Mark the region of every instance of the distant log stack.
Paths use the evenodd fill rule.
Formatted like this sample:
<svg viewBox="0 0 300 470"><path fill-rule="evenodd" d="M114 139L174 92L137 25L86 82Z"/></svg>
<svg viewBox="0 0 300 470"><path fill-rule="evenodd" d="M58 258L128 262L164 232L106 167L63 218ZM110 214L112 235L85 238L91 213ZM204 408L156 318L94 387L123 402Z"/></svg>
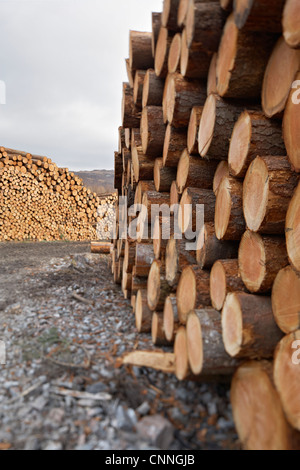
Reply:
<svg viewBox="0 0 300 470"><path fill-rule="evenodd" d="M65 168L60 168L49 158L9 149L4 147L0 147L0 241L21 241L25 240L40 241L67 240L97 240L97 223L101 221L102 217L98 212L100 201L96 194L84 187L81 179Z"/></svg>
<svg viewBox="0 0 300 470"><path fill-rule="evenodd" d="M133 303L138 331L151 335L156 346L173 347L175 361L173 370L179 380L230 377L235 373L232 385L232 401L234 416L242 445L248 449L299 449L299 393L292 394L300 385L299 370L290 359L300 360L299 314L300 264L300 187L298 174L300 170L299 59L300 4L298 0L257 0L165 0L162 15L153 14L153 33L131 33L130 59L127 63L129 84L123 86L123 127L120 132L119 150L115 153L116 184L119 194L142 205L130 209L129 223L139 231L135 239L130 231L113 242L112 254L114 279L120 285L123 272L123 293ZM153 362L153 353L143 353L145 367ZM121 206L116 220L121 220L125 212Z"/></svg>

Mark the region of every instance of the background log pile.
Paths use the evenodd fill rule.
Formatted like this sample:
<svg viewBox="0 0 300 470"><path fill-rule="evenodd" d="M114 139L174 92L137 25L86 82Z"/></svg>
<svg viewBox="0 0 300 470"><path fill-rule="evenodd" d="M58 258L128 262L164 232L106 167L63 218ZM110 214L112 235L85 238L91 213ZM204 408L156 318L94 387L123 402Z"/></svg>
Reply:
<svg viewBox="0 0 300 470"><path fill-rule="evenodd" d="M300 299L300 189L298 174L300 167L300 117L297 84L291 89L293 82L299 78L300 16L299 0L243 0L227 1L165 0L163 14L153 13L153 33L130 32L130 56L127 61L128 83L123 84L122 126L119 130L119 148L115 155L115 184L120 196L128 196L128 207L134 202L145 204L151 213L151 204L167 204L172 209L173 203L192 204L194 216L197 203L205 206L205 224L197 234L197 249L186 251L186 240L174 240L174 228L167 234L167 224L162 216L156 220L153 240L141 233L137 242L130 238L114 240L112 251L112 271L124 294L132 303L138 331L151 334L155 345L173 347L173 357L165 359L171 363L174 359L178 379L220 379L234 375L232 386L233 413L242 445L248 449L299 449L300 413L300 355L296 352L300 345L299 303ZM149 352L143 363L159 369L161 357ZM131 362L141 365L139 355L134 353ZM146 218L141 212L137 219L138 227ZM179 226L184 229L187 223L180 219Z"/></svg>
<svg viewBox="0 0 300 470"><path fill-rule="evenodd" d="M35 156L28 153L0 147L0 241L11 241L34 240L38 241L69 240L85 240L96 239L96 226L98 217L97 212L99 201L98 196L83 186L82 180L65 168L60 168L47 157Z"/></svg>

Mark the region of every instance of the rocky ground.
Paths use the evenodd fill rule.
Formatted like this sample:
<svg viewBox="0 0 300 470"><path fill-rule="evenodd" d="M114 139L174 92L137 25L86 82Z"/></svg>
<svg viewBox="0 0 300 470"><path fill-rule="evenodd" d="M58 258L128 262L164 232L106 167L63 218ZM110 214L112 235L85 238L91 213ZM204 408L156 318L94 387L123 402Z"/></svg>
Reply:
<svg viewBox="0 0 300 470"><path fill-rule="evenodd" d="M229 385L198 384L193 382L179 383L174 377L148 370L121 366L121 357L132 350L152 348L149 337L137 334L131 309L128 302L122 299L119 288L113 284L108 264L108 257L89 254L89 243L26 243L22 244L0 244L0 339L6 344L6 365L0 366L0 449L101 449L105 450L128 449L160 449L201 450L238 449L239 445L234 428L229 401Z"/></svg>

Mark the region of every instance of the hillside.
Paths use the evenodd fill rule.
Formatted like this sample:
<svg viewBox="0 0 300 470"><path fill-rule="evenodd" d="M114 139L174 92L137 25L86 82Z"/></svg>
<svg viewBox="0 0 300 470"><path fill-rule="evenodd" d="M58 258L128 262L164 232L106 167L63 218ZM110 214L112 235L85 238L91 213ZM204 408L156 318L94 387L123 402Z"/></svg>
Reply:
<svg viewBox="0 0 300 470"><path fill-rule="evenodd" d="M114 170L95 170L93 171L84 171L74 172L77 176L81 178L85 187L98 194L103 194L110 193L114 192Z"/></svg>

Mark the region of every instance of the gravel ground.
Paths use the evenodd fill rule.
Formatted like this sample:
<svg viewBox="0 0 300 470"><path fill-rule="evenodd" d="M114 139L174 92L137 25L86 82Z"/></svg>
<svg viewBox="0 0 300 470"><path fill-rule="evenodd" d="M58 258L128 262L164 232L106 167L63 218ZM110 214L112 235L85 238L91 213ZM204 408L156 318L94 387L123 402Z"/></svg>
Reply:
<svg viewBox="0 0 300 470"><path fill-rule="evenodd" d="M0 339L6 344L6 365L0 366L0 449L18 449L37 450L42 449L127 450L140 449L201 450L238 449L239 445L233 423L229 398L229 386L190 382L180 383L174 377L150 370L120 366L120 358L127 352L137 349L153 349L148 335L138 335L129 303L122 298L119 288L113 284L108 257L89 254L89 243L25 243L20 244L0 244Z"/></svg>

